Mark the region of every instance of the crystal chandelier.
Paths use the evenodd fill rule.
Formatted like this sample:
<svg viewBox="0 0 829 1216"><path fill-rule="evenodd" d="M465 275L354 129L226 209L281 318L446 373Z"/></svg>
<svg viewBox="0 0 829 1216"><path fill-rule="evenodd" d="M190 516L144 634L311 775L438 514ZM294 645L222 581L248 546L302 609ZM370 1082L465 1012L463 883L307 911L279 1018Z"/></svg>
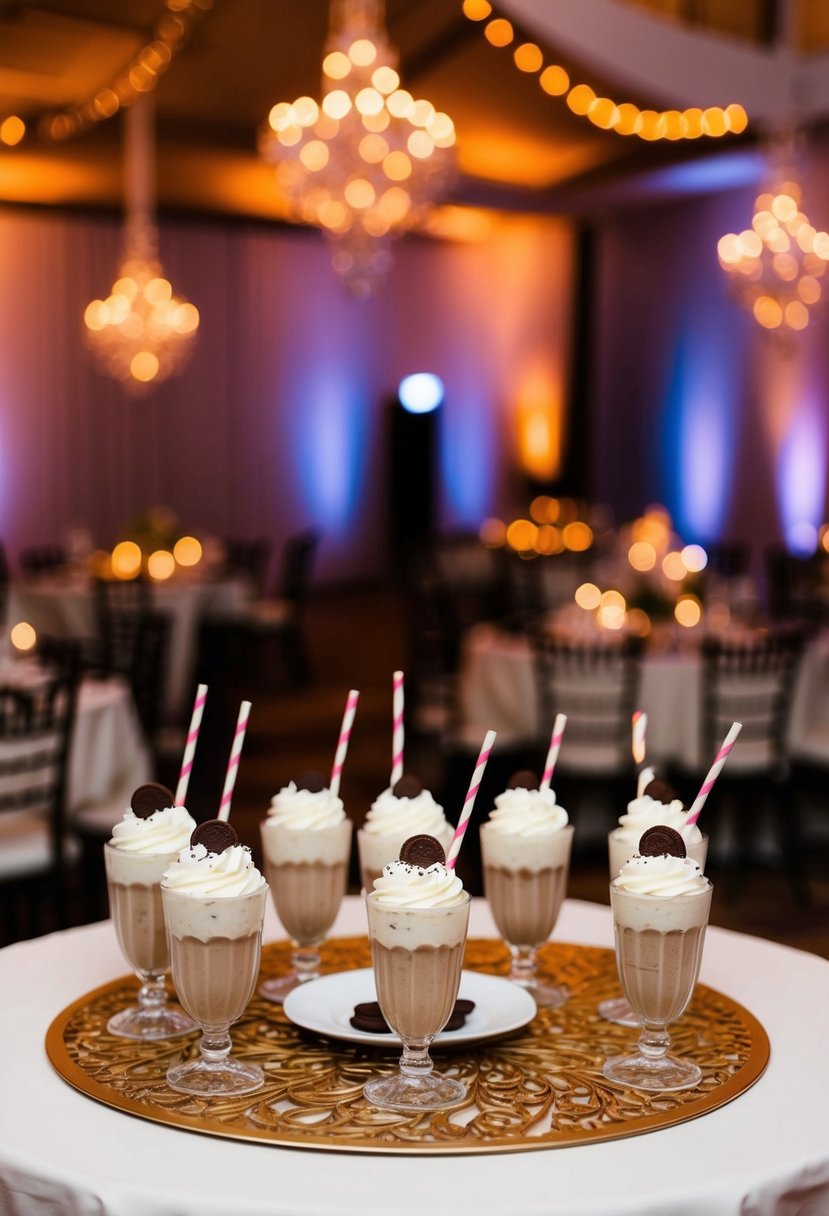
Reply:
<svg viewBox="0 0 829 1216"><path fill-rule="evenodd" d="M144 95L125 112L126 205L124 255L109 297L91 301L84 313L87 343L103 369L133 390L155 384L180 371L190 355L199 323L199 311L183 298L173 294L171 283L165 278L157 250L157 235L154 220L152 97Z"/></svg>
<svg viewBox="0 0 829 1216"><path fill-rule="evenodd" d="M792 179L791 165L795 157L795 139L791 133L783 133L772 143L771 154L774 165L770 187L756 198L751 227L739 233L727 233L718 242L719 262L728 275L735 297L753 313L755 319L764 329L784 334L805 329L810 322L811 312L821 301L825 290L821 282L829 263L829 233L816 230L801 207L802 192L798 183Z"/></svg>
<svg viewBox="0 0 829 1216"><path fill-rule="evenodd" d="M354 296L368 296L391 266L390 240L421 223L434 203L446 193L454 173L455 130L451 118L426 100L417 100L401 86L396 57L384 25L383 0L331 0L329 30L322 66L322 102L307 96L274 105L260 137L260 153L266 161L277 165L277 182L293 218L322 227L333 244L332 265Z"/></svg>

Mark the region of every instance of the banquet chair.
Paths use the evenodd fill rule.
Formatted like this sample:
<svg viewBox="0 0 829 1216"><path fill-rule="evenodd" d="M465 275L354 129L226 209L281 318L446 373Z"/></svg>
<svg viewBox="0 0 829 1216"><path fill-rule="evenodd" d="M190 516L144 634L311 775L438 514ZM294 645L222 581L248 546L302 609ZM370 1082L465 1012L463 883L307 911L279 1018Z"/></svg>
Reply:
<svg viewBox="0 0 829 1216"><path fill-rule="evenodd" d="M152 609L151 585L144 577L126 580L95 578L93 582L94 606L97 640L96 666L104 672L116 674L131 674L140 621Z"/></svg>
<svg viewBox="0 0 829 1216"><path fill-rule="evenodd" d="M711 636L702 642L702 710L700 726L700 767L695 773L683 772L680 777L700 783L733 722L742 722L742 730L726 763L719 775L713 797L717 803L706 816L706 829L710 834L712 859L716 867L732 872L731 896L739 891L739 877L759 855L761 807L770 811L777 839L776 844L784 864L793 898L801 906L808 903L798 810L791 796L790 767L787 751L787 733L795 680L807 636L806 630L798 625L756 632L742 640ZM733 820L735 847L725 856L717 843L730 816Z"/></svg>
<svg viewBox="0 0 829 1216"><path fill-rule="evenodd" d="M566 732L556 767L555 786L565 807L572 801L575 817L582 816L582 842L590 832L600 831L601 840L629 799L634 785L634 768L631 750L631 717L637 705L643 650L643 638L606 632L597 638L580 638L540 629L532 636L535 681L540 721L548 733L558 713L567 714ZM588 821L603 804L607 807L601 827ZM547 740L539 739L538 744L542 763Z"/></svg>
<svg viewBox="0 0 829 1216"><path fill-rule="evenodd" d="M66 878L68 869L80 856L76 839L67 832L65 805L69 748L77 703L77 684L74 672L57 670L52 677L30 687L0 686L0 900L7 937L20 937L67 924Z"/></svg>
<svg viewBox="0 0 829 1216"><path fill-rule="evenodd" d="M248 579L256 596L260 597L264 594L272 549L271 540L262 537L254 539L226 538L223 542L225 553L224 571L227 576L243 576Z"/></svg>
<svg viewBox="0 0 829 1216"><path fill-rule="evenodd" d="M19 553L18 560L21 571L25 574L36 575L58 569L66 564L67 556L65 548L58 543L24 547Z"/></svg>

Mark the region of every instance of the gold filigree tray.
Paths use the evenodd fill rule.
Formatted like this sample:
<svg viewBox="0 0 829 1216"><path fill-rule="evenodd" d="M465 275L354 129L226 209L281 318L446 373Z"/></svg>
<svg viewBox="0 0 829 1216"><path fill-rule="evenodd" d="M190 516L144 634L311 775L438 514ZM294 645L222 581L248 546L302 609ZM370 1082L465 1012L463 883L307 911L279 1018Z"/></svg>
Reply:
<svg viewBox="0 0 829 1216"><path fill-rule="evenodd" d="M693 1058L704 1072L699 1088L678 1094L650 1095L613 1085L602 1075L603 1060L631 1048L638 1032L606 1023L595 1011L598 1001L618 994L614 954L610 950L550 942L539 951L540 971L570 988L570 1001L555 1010L541 1010L527 1027L506 1038L439 1052L439 1067L468 1083L468 1103L445 1112L408 1115L374 1109L362 1097L363 1082L381 1072L395 1072L399 1050L330 1041L292 1025L279 1007L256 996L232 1031L235 1055L260 1063L268 1078L258 1093L234 1099L202 1099L179 1095L165 1084L166 1069L178 1058L197 1054L197 1038L142 1044L108 1035L107 1018L135 998L135 981L124 977L89 993L64 1010L51 1025L45 1042L49 1059L62 1077L82 1093L124 1112L189 1131L283 1146L385 1153L485 1153L572 1146L656 1130L702 1115L734 1099L759 1079L769 1059L769 1041L761 1025L745 1008L713 989L698 984L690 1009L671 1029L673 1051ZM323 970L327 973L371 965L368 941L362 937L332 940L323 947ZM465 967L502 975L508 972L507 950L499 941L469 940ZM287 972L291 946L280 942L263 947L263 977Z"/></svg>

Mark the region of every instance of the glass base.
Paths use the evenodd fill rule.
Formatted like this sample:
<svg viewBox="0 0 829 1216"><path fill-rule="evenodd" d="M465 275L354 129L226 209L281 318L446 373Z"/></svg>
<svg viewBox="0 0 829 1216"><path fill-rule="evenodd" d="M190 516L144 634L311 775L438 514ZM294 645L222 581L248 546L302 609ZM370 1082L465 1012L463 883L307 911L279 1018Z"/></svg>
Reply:
<svg viewBox="0 0 829 1216"><path fill-rule="evenodd" d="M123 1010L111 1018L107 1024L107 1032L113 1035L130 1039L148 1041L172 1038L191 1033L200 1027L178 1006L166 1004L159 1008L147 1010L136 1005Z"/></svg>
<svg viewBox="0 0 829 1216"><path fill-rule="evenodd" d="M649 1057L638 1053L628 1056L618 1056L607 1060L603 1068L603 1074L608 1079L629 1088L655 1092L673 1092L696 1087L702 1079L702 1073L698 1066L690 1061L667 1055L656 1057Z"/></svg>
<svg viewBox="0 0 829 1216"><path fill-rule="evenodd" d="M466 1099L467 1091L463 1083L433 1072L421 1077L415 1077L399 1073L393 1076L376 1078L363 1086L363 1095L372 1105L386 1109L417 1112L443 1109L460 1104Z"/></svg>
<svg viewBox="0 0 829 1216"><path fill-rule="evenodd" d="M641 1020L634 1011L625 997L619 997L604 1000L598 1004L597 1009L599 1016L608 1021L625 1027L636 1028L641 1027Z"/></svg>
<svg viewBox="0 0 829 1216"><path fill-rule="evenodd" d="M257 1066L227 1057L218 1061L210 1061L200 1058L192 1061L171 1066L166 1073L167 1084L173 1089L182 1093L216 1097L242 1095L256 1091L263 1086L265 1078L263 1070Z"/></svg>
<svg viewBox="0 0 829 1216"><path fill-rule="evenodd" d="M258 994L269 1001L281 1004L291 991L302 984L319 977L313 976L305 978L294 971L284 976L263 981L258 988Z"/></svg>
<svg viewBox="0 0 829 1216"><path fill-rule="evenodd" d="M555 1008L562 1005L568 1001L570 996L569 990L564 986L549 984L537 978L530 980L516 980L512 977L515 982L532 996L537 1006L545 1008Z"/></svg>

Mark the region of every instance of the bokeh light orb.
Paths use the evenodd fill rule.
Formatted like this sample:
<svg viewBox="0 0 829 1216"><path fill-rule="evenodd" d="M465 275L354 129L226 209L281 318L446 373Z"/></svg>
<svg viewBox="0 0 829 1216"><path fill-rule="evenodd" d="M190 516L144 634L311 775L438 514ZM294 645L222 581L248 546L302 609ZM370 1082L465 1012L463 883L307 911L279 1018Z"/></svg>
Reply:
<svg viewBox="0 0 829 1216"><path fill-rule="evenodd" d="M440 377L433 373L422 372L408 375L401 380L398 389L398 399L403 408L409 413L420 414L434 411L442 404L445 394L445 387Z"/></svg>
<svg viewBox="0 0 829 1216"><path fill-rule="evenodd" d="M32 650L36 644L37 636L35 629L28 621L20 621L13 626L10 632L10 640L15 649L23 652L27 652Z"/></svg>
<svg viewBox="0 0 829 1216"><path fill-rule="evenodd" d="M124 541L117 543L112 552L111 561L112 574L117 578L125 580L135 578L141 570L142 558L141 550L138 544L132 541Z"/></svg>

